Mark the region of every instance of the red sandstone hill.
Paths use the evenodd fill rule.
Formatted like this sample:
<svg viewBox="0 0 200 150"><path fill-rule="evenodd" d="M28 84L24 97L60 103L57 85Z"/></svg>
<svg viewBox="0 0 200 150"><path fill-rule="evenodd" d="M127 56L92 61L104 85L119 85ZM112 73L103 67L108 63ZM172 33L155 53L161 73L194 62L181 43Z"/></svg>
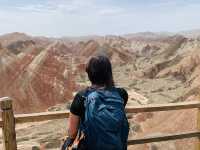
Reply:
<svg viewBox="0 0 200 150"><path fill-rule="evenodd" d="M15 32L13 33L11 33L0 36L0 40L2 45L5 46L6 46L11 43L13 42L26 40L30 40L31 38L31 37L23 33Z"/></svg>
<svg viewBox="0 0 200 150"><path fill-rule="evenodd" d="M200 40L197 38L190 38L179 35L163 35L151 33L141 33L136 35L95 37L79 38L72 39L68 38L56 39L41 37L33 37L23 34L16 33L5 35L0 37L0 82L1 86L0 91L0 96L9 96L14 98L14 107L16 112L33 112L44 111L49 107L59 103L64 103L72 99L74 92L88 84L86 75L84 73L85 64L89 57L96 54L105 54L110 57L113 65L114 78L117 84L125 87L128 91L130 96L129 101L129 105L138 105L152 103L164 103L175 102L199 99L200 84L200 57L199 53L200 47ZM196 112L187 110L188 111L174 111L170 112L139 114L134 116L131 121L131 131L130 136L142 136L161 135L173 132L191 130L195 128ZM174 149L180 149L184 150L193 149L193 139L191 140L175 141L164 143L155 143L135 146L130 149ZM133 90L145 96L148 100L135 99Z"/></svg>
<svg viewBox="0 0 200 150"><path fill-rule="evenodd" d="M71 72L69 67L71 64L66 62L71 59L67 47L61 44L57 43L53 43L51 39L40 37L31 37L27 35L20 33L11 33L13 34L4 35L0 37L0 42L3 43L0 56L1 64L1 72L0 84L1 82L0 95L3 96L11 96L14 100L14 107L17 112L34 112L44 110L51 106L56 104L65 102L66 99L70 99L72 96L72 91L74 88L73 77L70 76ZM65 72L65 75L62 74Z"/></svg>
<svg viewBox="0 0 200 150"><path fill-rule="evenodd" d="M39 40L42 38L30 37L28 35L16 33L5 35L0 37L0 42L2 43L3 47L0 52L1 68L1 76L0 81L1 85L0 92L0 96L11 96L14 100L14 107L17 112L35 112L44 110L51 106L71 100L73 92L77 90L80 86L75 81L76 77L83 73L85 64L89 57L98 53L107 54L115 64L126 63L132 59L131 53L123 53L123 49L114 48L105 43L106 44L101 45L96 41L90 40L92 41L74 43L59 39L53 40L44 39L46 40Z"/></svg>
<svg viewBox="0 0 200 150"><path fill-rule="evenodd" d="M1 85L0 94L2 96L11 96L14 100L14 107L17 112L31 112L40 111L58 103L64 103L68 99L72 98L72 92L75 87L73 78L71 75L71 66L70 61L71 57L66 49L65 55L63 54L64 49L61 49L62 45L55 45L54 43L44 48L38 47L36 43L28 41L24 41L22 45L21 41L16 43L11 43L15 46L9 46L1 51L0 57L1 59L1 76L0 81ZM65 75L63 74L65 71ZM23 44L28 43L30 44Z"/></svg>

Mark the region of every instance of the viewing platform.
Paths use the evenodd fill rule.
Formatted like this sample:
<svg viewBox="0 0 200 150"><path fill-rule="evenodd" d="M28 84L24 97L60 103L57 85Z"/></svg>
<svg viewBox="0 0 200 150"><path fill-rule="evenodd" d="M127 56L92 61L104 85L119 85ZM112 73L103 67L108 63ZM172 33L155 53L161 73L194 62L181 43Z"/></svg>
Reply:
<svg viewBox="0 0 200 150"><path fill-rule="evenodd" d="M69 116L69 111L44 112L40 113L24 114L19 114L15 115L13 112L12 103L12 99L7 97L5 97L0 99L0 106L2 119L0 121L0 127L2 128L3 138L4 150L17 150L16 133L16 132L15 128L16 124L28 123L33 122L37 122L49 120L60 119L68 118ZM126 113L135 113L152 112L167 111L176 110L193 109L198 108L197 127L196 131L185 132L172 134L169 134L161 136L155 136L139 138L129 139L128 141L128 145L144 144L147 143L157 142L182 139L197 137L198 139L200 136L200 102L198 101L192 101L188 102L175 103L163 104L154 104L138 106L131 107L127 107L126 109ZM200 150L200 141L199 141L196 146L196 150Z"/></svg>

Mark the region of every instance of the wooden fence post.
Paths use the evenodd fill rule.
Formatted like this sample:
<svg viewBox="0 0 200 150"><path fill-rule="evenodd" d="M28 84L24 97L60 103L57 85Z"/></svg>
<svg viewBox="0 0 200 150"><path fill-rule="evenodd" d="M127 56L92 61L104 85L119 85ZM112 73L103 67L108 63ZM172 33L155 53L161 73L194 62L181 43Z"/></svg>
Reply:
<svg viewBox="0 0 200 150"><path fill-rule="evenodd" d="M200 108L198 108L197 111L198 111L197 114L197 131L200 131ZM199 135L198 140L196 146L196 150L200 150L200 137Z"/></svg>
<svg viewBox="0 0 200 150"><path fill-rule="evenodd" d="M2 111L2 115L3 127L2 126L3 140L4 150L17 150L16 138L15 125L15 120L12 107L12 100L10 98L6 97L2 98L0 98L0 106Z"/></svg>

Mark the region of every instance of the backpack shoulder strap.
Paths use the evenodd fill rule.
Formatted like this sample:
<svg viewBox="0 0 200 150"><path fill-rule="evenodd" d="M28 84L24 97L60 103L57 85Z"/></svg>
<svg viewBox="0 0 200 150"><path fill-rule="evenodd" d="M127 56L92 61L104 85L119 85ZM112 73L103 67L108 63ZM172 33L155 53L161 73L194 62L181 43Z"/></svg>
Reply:
<svg viewBox="0 0 200 150"><path fill-rule="evenodd" d="M85 100L88 96L89 94L95 91L96 90L89 87L87 87L87 88L81 91L79 92L81 93L79 93L82 98L83 101L85 101Z"/></svg>
<svg viewBox="0 0 200 150"><path fill-rule="evenodd" d="M81 98L82 96L82 100L84 100L87 95L88 91L89 91L89 87L88 87L83 90L79 91L79 93L78 93Z"/></svg>

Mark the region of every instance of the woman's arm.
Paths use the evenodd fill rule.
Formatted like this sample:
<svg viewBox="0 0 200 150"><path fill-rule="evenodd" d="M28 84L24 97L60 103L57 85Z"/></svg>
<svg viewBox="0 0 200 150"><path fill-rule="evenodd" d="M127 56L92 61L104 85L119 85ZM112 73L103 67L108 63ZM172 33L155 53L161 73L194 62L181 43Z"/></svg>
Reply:
<svg viewBox="0 0 200 150"><path fill-rule="evenodd" d="M84 102L82 97L82 93L80 92L78 92L75 96L70 108L70 112L68 124L68 136L72 138L75 138L77 134L78 131L81 118L84 114Z"/></svg>
<svg viewBox="0 0 200 150"><path fill-rule="evenodd" d="M78 129L80 120L79 116L75 115L71 113L70 114L68 124L68 133L67 137L64 138L63 141L61 148L61 150L65 150L69 148L73 143L75 139L78 132Z"/></svg>
<svg viewBox="0 0 200 150"><path fill-rule="evenodd" d="M71 113L70 113L68 125L68 135L71 139L75 139L78 132L79 125L80 121L80 117Z"/></svg>
<svg viewBox="0 0 200 150"><path fill-rule="evenodd" d="M81 96L78 92L75 96L70 108L70 113L68 121L68 135L64 140L61 148L62 150L66 150L68 147L72 145L77 135L78 131L81 118L81 115L84 114L84 104L81 99Z"/></svg>

